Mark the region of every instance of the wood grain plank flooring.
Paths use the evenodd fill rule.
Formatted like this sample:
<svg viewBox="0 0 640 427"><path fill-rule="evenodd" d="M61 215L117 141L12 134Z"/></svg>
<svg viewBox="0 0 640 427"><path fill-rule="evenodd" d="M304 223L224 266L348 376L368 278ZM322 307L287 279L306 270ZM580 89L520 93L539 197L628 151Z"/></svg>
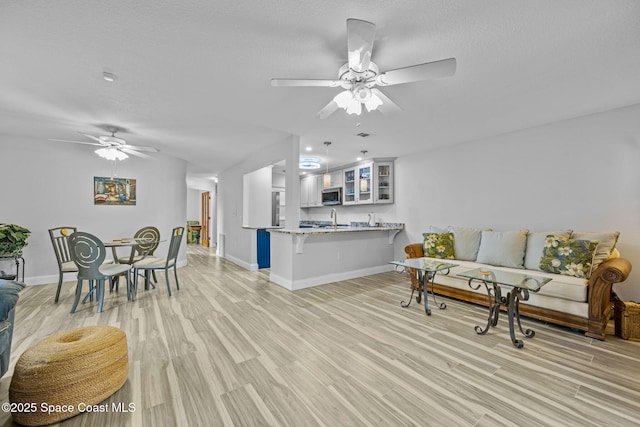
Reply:
<svg viewBox="0 0 640 427"><path fill-rule="evenodd" d="M95 301L81 305L75 314L68 313L73 301L74 283L65 281L59 304L53 302L57 284L26 287L18 301L10 370L0 381L0 402L7 402L12 372L18 357L34 343L54 333L88 325L119 326L128 336L130 372L125 386L105 402L136 405L133 412L85 413L59 424L66 426L427 426L636 426L640 417L640 343L622 340L610 334L605 341L592 340L582 333L524 318L523 325L537 331L521 350L511 346L505 314L501 315L498 326L482 337L472 327L486 324L486 308L440 297L449 306L444 311L432 306L433 316L426 317L423 306L413 301L408 309L398 305L411 295L405 275L386 273L290 292L268 281L268 271L251 272L215 256L214 250L188 245L188 266L178 270L181 289L168 297L164 275L159 275L156 289L139 290L137 302L128 302L124 290L106 294L103 313L95 314ZM12 425L11 415L0 411L0 426Z"/></svg>

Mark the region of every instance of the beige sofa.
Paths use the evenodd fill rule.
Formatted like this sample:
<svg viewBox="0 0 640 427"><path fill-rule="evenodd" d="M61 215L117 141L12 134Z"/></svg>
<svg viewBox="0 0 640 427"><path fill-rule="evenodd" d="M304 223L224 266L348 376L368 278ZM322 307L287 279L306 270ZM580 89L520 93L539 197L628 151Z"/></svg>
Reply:
<svg viewBox="0 0 640 427"><path fill-rule="evenodd" d="M522 315L584 331L587 336L603 340L608 322L612 313L612 284L624 282L631 270L630 262L620 257L616 248L619 232L590 233L567 230L555 230L532 232L528 230L502 231L465 227L449 227L445 229L430 226L429 233L424 234L425 242L412 244L404 247L408 258L427 257L449 260L458 265L445 275L436 275L434 290L438 294L479 304L487 305L488 301L485 287L474 290L468 285L468 280L457 275L468 270L481 267L508 271L525 272L529 275L551 277L552 281L547 284L537 293L530 293L529 300L520 304L520 311ZM583 255L583 262L578 262L568 256ZM412 287L418 285L414 271L412 277ZM447 248L450 240L453 248Z"/></svg>

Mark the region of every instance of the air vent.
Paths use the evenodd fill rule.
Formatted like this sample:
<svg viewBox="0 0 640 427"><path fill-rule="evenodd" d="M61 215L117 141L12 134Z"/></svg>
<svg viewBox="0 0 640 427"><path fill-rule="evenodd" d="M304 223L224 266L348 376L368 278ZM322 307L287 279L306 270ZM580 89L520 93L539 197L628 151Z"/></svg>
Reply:
<svg viewBox="0 0 640 427"><path fill-rule="evenodd" d="M363 138L369 137L370 135L369 133L361 132L356 135Z"/></svg>

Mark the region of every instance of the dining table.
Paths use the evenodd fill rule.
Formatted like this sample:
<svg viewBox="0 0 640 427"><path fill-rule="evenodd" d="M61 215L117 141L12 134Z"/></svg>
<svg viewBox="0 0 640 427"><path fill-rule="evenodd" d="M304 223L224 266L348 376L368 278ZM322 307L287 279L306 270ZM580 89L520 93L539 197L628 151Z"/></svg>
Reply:
<svg viewBox="0 0 640 427"><path fill-rule="evenodd" d="M140 245L147 245L155 243L160 243L165 241L165 239L156 240L145 237L138 238L134 237L129 238L119 238L104 242L104 246L112 249L113 258L115 263L121 263L117 253L117 248L126 247L131 247L131 250L128 261L125 262L126 264L133 265L135 261L139 261L147 256L149 253L142 253L142 258L135 260L136 250ZM148 289L149 285L154 288L156 286L145 277L145 289Z"/></svg>
<svg viewBox="0 0 640 427"><path fill-rule="evenodd" d="M119 263L119 258L117 254L117 248L126 247L131 247L131 251L129 259L128 264L133 264L135 256L136 250L140 245L145 245L155 243L159 243L165 240L157 240L146 238L135 238L122 238L104 242L104 246L112 249L113 258L115 263ZM143 253L143 257L147 255Z"/></svg>

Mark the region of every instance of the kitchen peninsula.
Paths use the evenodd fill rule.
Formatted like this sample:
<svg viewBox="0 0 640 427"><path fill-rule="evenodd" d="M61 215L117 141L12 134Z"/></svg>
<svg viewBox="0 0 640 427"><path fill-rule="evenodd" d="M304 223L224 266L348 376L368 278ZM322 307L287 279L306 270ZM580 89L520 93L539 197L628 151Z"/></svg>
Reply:
<svg viewBox="0 0 640 427"><path fill-rule="evenodd" d="M291 290L296 290L338 281L389 271L393 268L389 263L394 257L393 244L396 235L404 228L404 224L396 223L384 223L374 227L360 227L346 226L291 229L271 229L271 262L270 281Z"/></svg>

